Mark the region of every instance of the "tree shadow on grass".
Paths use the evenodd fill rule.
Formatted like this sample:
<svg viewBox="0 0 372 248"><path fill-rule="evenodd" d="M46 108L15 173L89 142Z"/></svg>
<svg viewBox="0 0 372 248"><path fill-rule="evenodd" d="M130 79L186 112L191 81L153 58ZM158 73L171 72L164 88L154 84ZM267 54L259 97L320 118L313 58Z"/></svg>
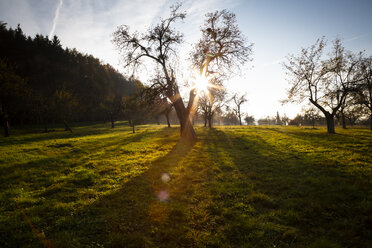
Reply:
<svg viewBox="0 0 372 248"><path fill-rule="evenodd" d="M347 173L335 167L327 167L327 155L316 158L321 162L317 165L310 163L307 157L320 155L308 153L301 157L293 158L290 150L281 150L256 135L242 137L238 135L217 130L211 130L210 141L210 152L213 152L223 175L218 183L212 187L219 188L214 195L214 206L211 211L221 216L220 209L229 209L230 219L224 217L219 221L226 227L221 235L223 241L237 247L247 244L257 245L263 247L273 246L280 247L314 246L351 247L363 247L371 242L369 229L370 225L371 202L367 203L370 180L357 170L352 173Z"/></svg>
<svg viewBox="0 0 372 248"><path fill-rule="evenodd" d="M370 242L370 221L371 201L367 199L370 186L370 178L359 178L359 171L350 174L327 165L327 157L317 154L307 153L299 157L291 156L292 151L278 148L277 144L270 143L254 132L241 135L229 130L223 131L216 129L200 129L198 133L199 142L194 146L177 143L167 155L149 164L149 169L123 183L121 187L115 191L111 191L78 211L65 211L59 207L68 202L56 197L56 206L37 216L49 218L42 230L57 247L236 247L314 247L366 247ZM162 175L169 172L177 178L168 181L166 176L161 180ZM313 156L319 156L318 160L323 162L316 165L309 162ZM75 188L87 186L84 181L82 185L75 183ZM178 175L172 171L177 167L181 170ZM74 190L70 195L76 195Z"/></svg>
<svg viewBox="0 0 372 248"><path fill-rule="evenodd" d="M66 218L65 220L53 226L49 231L51 240L70 240L69 246L89 246L102 245L109 247L146 247L150 246L169 247L175 247L185 243L184 231L184 227L178 225L180 219L184 218L183 213L170 206L172 203L172 196L168 188L167 179L167 174L172 168L176 167L181 160L188 155L194 145L178 142L167 155L152 163L147 171L123 184L121 188L113 192L98 199L87 208L80 211L75 216ZM65 245L57 243L57 246Z"/></svg>
<svg viewBox="0 0 372 248"><path fill-rule="evenodd" d="M0 146L15 145L25 145L29 143L47 141L57 141L63 139L69 139L99 135L109 134L116 133L121 134L124 130L131 134L132 130L131 126L124 125L120 125L114 129L110 128L109 126L97 125L92 125L87 127L85 126L80 126L75 128L73 133L64 131L60 129L54 132L44 133L40 132L24 133L17 135L13 135L6 138L0 136ZM138 133L152 133L159 130L158 128L146 130L146 126L143 131L141 126L137 126L137 131L141 128L140 132L132 135L136 136ZM159 129L165 131L166 127Z"/></svg>
<svg viewBox="0 0 372 248"><path fill-rule="evenodd" d="M66 149L66 153L34 160L30 162L17 164L7 164L0 167L0 189L0 209L4 210L0 225L0 246L7 247L27 246L32 247L40 243L35 237L20 213L14 198L34 220L36 226L47 233L51 230L64 237L68 241L79 246L80 234L77 239L74 233L78 230L91 227L99 220L93 219L86 220L87 226L82 225L84 218L80 219L78 215L69 215L77 212L76 207L90 205L83 201L92 201L97 193L89 194L91 190L97 189L96 181L103 185L108 183L96 178L101 176L100 164L95 168L89 163L85 164L90 158L85 158L88 153L104 153L105 159L110 160L112 156L116 156L121 147L126 147L126 145L138 143L137 147L148 139L157 146L162 144L164 138L173 143L173 136L169 134L170 130L165 128L155 131L145 131L114 139L108 137L95 139L94 146L86 145L75 147L73 145L60 147L58 141L55 149ZM176 145L164 159L160 159L156 164L173 160L177 162L175 156L182 157L188 147L180 144ZM130 181L135 175L140 175L147 170L147 165L143 164L144 168L136 169L136 173L120 176ZM80 237L88 243L91 241L85 239L85 232ZM102 217L99 229L106 223ZM110 179L112 175L101 175L105 179ZM102 192L112 192L112 189L102 189ZM108 169L112 167L103 164L102 168ZM58 247L66 247L61 242ZM51 140L52 146L56 142ZM122 158L127 156L122 154ZM93 160L97 161L95 156ZM24 239L31 238L28 241Z"/></svg>
<svg viewBox="0 0 372 248"><path fill-rule="evenodd" d="M365 154L372 148L372 137L367 129L358 129L354 132L352 134L348 133L343 133L339 132L335 134L329 134L325 132L311 132L299 129L300 130L291 130L279 128L266 128L269 130L290 136L291 137L307 142L312 145L319 147L322 147L326 149L333 148L339 149L350 150L356 153ZM348 148L343 146L348 143Z"/></svg>
<svg viewBox="0 0 372 248"><path fill-rule="evenodd" d="M26 170L30 168L39 167L42 169L52 169L57 167L54 165L65 165L65 161L72 158L77 157L81 157L84 155L98 151L104 148L111 147L111 151L115 151L119 148L132 143L139 142L145 138L149 138L155 133L166 136L170 129L163 128L156 131L146 131L134 134L126 137L120 138L107 137L103 138L97 138L90 142L86 142L81 145L76 146L73 140L71 142L63 143L59 142L53 137L49 137L47 148L55 149L57 152L62 150L65 154L54 156L50 155L46 158L38 159L30 161L26 163L22 163L16 162L12 163L7 166L0 166L0 175L10 175L16 170ZM43 146L31 149L25 148L25 153L30 151L39 152ZM159 145L162 145L164 141L161 139ZM74 166L72 163L72 165L66 164L69 166Z"/></svg>

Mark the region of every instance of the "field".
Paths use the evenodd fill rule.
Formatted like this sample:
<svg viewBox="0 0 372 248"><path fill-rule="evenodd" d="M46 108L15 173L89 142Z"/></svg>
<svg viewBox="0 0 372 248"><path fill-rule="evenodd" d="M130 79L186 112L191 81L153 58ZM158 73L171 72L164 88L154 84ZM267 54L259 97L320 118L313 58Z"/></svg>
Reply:
<svg viewBox="0 0 372 248"><path fill-rule="evenodd" d="M328 135L324 128L313 129L302 127L217 127L213 129L197 127L198 141L192 146L179 142L179 131L177 127L171 128L153 125L138 126L136 134L131 134L131 128L121 122L114 130L103 124L75 126L74 133L63 132L61 128L49 133L30 133L26 130L16 130L12 137L0 139L0 247L102 247L371 247L372 237L372 132L365 129L336 129L337 135Z"/></svg>

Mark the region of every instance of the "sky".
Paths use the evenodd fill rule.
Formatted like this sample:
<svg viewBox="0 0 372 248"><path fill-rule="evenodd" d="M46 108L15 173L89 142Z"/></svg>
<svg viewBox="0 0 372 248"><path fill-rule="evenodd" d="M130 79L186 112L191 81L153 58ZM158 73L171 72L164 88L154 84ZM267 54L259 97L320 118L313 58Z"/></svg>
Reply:
<svg viewBox="0 0 372 248"><path fill-rule="evenodd" d="M242 74L231 79L224 84L230 95L234 93L247 94L248 102L242 106L242 110L257 119L267 116L275 116L278 110L280 115L285 114L291 118L295 116L307 102L303 104L291 104L281 105L280 100L285 99L287 90L290 86L286 79L285 71L281 65L289 54L299 54L300 50L314 44L317 39L323 36L330 42L336 38L342 39L345 48L354 52L364 51L367 56L372 56L372 0L213 0L184 0L182 9L188 13L184 22L176 24L176 28L185 34L185 43L179 47L181 61L186 61L187 55L201 35L200 29L206 13L224 9L231 11L236 14L237 23L242 32L249 42L254 43L252 61L243 69ZM26 35L34 36L36 34L51 35L57 35L64 47L74 48L83 53L91 54L105 63L109 63L120 71L124 72L119 53L112 42L112 34L118 26L124 24L129 25L131 30L143 32L149 27L157 23L160 17L166 17L169 12L169 7L177 1L155 0L25 0L0 0L0 21L8 22L8 27L15 28L19 23ZM145 82L152 71L149 67L147 72L137 76Z"/></svg>

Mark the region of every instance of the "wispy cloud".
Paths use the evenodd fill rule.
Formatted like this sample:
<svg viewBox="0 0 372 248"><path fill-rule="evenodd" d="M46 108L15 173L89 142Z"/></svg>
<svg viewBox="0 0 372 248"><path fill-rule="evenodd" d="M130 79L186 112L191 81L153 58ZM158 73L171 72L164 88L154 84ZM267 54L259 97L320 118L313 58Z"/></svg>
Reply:
<svg viewBox="0 0 372 248"><path fill-rule="evenodd" d="M279 65L286 60L284 59L286 58L280 58L282 59L278 59L271 62L265 63L260 66L265 67L266 67L274 65Z"/></svg>
<svg viewBox="0 0 372 248"><path fill-rule="evenodd" d="M351 38L344 40L344 42L349 42L354 41L367 36L371 35L372 33L366 33L368 34L364 34L356 36L355 36Z"/></svg>
<svg viewBox="0 0 372 248"><path fill-rule="evenodd" d="M58 22L59 14L61 8L63 4L63 0L60 0L58 4L55 12L55 16L54 16L52 28L49 34L49 38L51 38L54 34L57 22Z"/></svg>

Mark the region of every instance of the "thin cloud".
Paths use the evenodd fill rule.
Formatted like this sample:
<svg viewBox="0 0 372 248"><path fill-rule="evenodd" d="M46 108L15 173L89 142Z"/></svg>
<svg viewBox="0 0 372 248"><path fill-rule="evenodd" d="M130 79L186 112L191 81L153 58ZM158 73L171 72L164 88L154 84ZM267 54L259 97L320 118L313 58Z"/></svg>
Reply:
<svg viewBox="0 0 372 248"><path fill-rule="evenodd" d="M58 22L59 14L61 8L63 4L63 0L60 0L55 12L55 16L54 16L52 28L49 34L50 39L54 34L57 22Z"/></svg>
<svg viewBox="0 0 372 248"><path fill-rule="evenodd" d="M368 33L366 34L360 35L347 39L343 41L345 42L349 42L354 41L367 36L371 35L372 33Z"/></svg>

